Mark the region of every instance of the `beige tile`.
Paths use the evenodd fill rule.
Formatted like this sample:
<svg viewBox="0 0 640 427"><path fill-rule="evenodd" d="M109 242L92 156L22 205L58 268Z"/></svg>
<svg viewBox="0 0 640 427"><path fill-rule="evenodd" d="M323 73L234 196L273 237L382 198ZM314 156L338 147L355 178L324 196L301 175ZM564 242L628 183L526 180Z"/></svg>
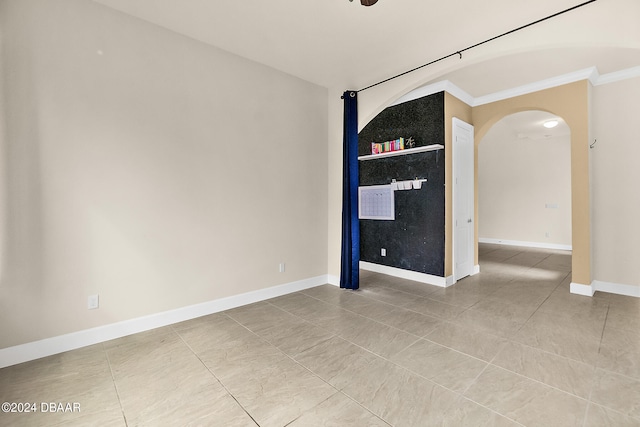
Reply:
<svg viewBox="0 0 640 427"><path fill-rule="evenodd" d="M405 304L403 308L422 314L432 316L446 320L453 319L465 310L465 307L457 306L426 298L417 297Z"/></svg>
<svg viewBox="0 0 640 427"><path fill-rule="evenodd" d="M576 322L579 320L582 321L589 319L596 320L603 323L607 315L609 303L605 300L572 294L565 290L557 290L551 294L547 300L540 306L540 311L573 317Z"/></svg>
<svg viewBox="0 0 640 427"><path fill-rule="evenodd" d="M299 321L291 320L280 324L272 326L259 332L260 336L279 349L290 356L294 356L305 350L331 338L334 334L324 329L312 325L306 321L298 320Z"/></svg>
<svg viewBox="0 0 640 427"><path fill-rule="evenodd" d="M596 374L596 378L591 396L591 401L598 404L614 410L631 417L640 418L640 381L624 376L610 372L598 369Z"/></svg>
<svg viewBox="0 0 640 427"><path fill-rule="evenodd" d="M0 370L0 402L31 402L36 404L36 413L8 414L0 413L0 425L51 425L64 422L73 423L86 422L90 419L116 425L124 421L108 362L103 346L99 344L9 367ZM42 412L41 404L51 402L72 403L80 404L80 412Z"/></svg>
<svg viewBox="0 0 640 427"><path fill-rule="evenodd" d="M489 299L501 301L511 304L538 307L546 300L553 290L546 287L533 286L529 284L516 284L512 283L502 287L497 291L488 296Z"/></svg>
<svg viewBox="0 0 640 427"><path fill-rule="evenodd" d="M600 406L590 402L585 423L585 427L635 427L640 426L640 419L632 418L609 409Z"/></svg>
<svg viewBox="0 0 640 427"><path fill-rule="evenodd" d="M113 374L116 379L130 375L156 375L168 368L179 369L183 363L189 368L196 360L194 354L178 335L170 328L161 328L155 330L122 338L105 343L106 352Z"/></svg>
<svg viewBox="0 0 640 427"><path fill-rule="evenodd" d="M639 425L638 393L640 300L610 294L589 298L569 294L571 256L561 251L549 251L481 244L480 273L461 280L453 287L445 289L371 272L361 272L361 291L346 291L327 284L258 303L13 367L0 369L0 401L27 399L73 401L80 396L81 414L38 414L29 418L0 415L1 425L79 425L114 426L131 425L198 425L257 426L252 416L262 425L439 425L444 426L581 425ZM452 390L463 390L470 383L466 398ZM585 398L593 387L588 412ZM511 333L517 342L506 343Z"/></svg>
<svg viewBox="0 0 640 427"><path fill-rule="evenodd" d="M267 302L260 302L240 307L223 312L228 316L245 327L253 332L259 333L261 331L297 318L297 317Z"/></svg>
<svg viewBox="0 0 640 427"><path fill-rule="evenodd" d="M591 365L575 361L540 350L514 342L508 342L492 363L493 364L575 395L584 399L588 399L595 372L595 368Z"/></svg>
<svg viewBox="0 0 640 427"><path fill-rule="evenodd" d="M266 364L261 369L235 376L223 381L227 389L252 416L260 426L281 426L286 425L333 395L337 390L301 366L289 359L285 359L274 364Z"/></svg>
<svg viewBox="0 0 640 427"><path fill-rule="evenodd" d="M470 399L526 426L582 426L586 411L587 401L494 366L489 366L465 394Z"/></svg>
<svg viewBox="0 0 640 427"><path fill-rule="evenodd" d="M442 324L442 320L406 309L397 307L393 307L384 313L369 313L369 317L379 322L396 328L412 334L421 337L429 333Z"/></svg>
<svg viewBox="0 0 640 427"><path fill-rule="evenodd" d="M310 296L300 293L295 293L267 300L269 303L281 308L290 313L299 316L308 321L313 322L317 319L321 319L340 310L340 308L336 306L319 300Z"/></svg>
<svg viewBox="0 0 640 427"><path fill-rule="evenodd" d="M472 289L477 292L483 292L481 293L486 296L486 292L494 292L510 283L515 278L511 275L502 273L494 266L484 263L481 267L482 273L464 278L456 283L454 287L465 288ZM491 270L497 270L497 272L491 272Z"/></svg>
<svg viewBox="0 0 640 427"><path fill-rule="evenodd" d="M83 377L93 378L107 377L111 376L107 358L102 344L91 346L47 357L0 369L0 398L6 398L16 391L31 393L39 391L47 387L56 387L59 382L64 381L71 383L81 381Z"/></svg>
<svg viewBox="0 0 640 427"><path fill-rule="evenodd" d="M479 330L470 326L464 326L453 323L446 322L425 337L434 342L488 362L492 360L506 342L506 339L495 336Z"/></svg>
<svg viewBox="0 0 640 427"><path fill-rule="evenodd" d="M604 333L600 348L598 360L598 367L604 369L632 377L640 381L640 332L622 329L617 329L607 326L604 331Z"/></svg>
<svg viewBox="0 0 640 427"><path fill-rule="evenodd" d="M301 293L325 302L336 305L340 305L344 301L353 298L358 291L346 290L333 285L326 284L301 291Z"/></svg>
<svg viewBox="0 0 640 427"><path fill-rule="evenodd" d="M317 406L307 411L300 417L290 424L291 427L337 427L341 426L366 427L386 427L390 425L368 411L360 405L341 393L336 393L328 399Z"/></svg>
<svg viewBox="0 0 640 427"><path fill-rule="evenodd" d="M461 392L467 388L487 365L487 363L426 340L420 340L391 359L394 362L436 383L454 391Z"/></svg>
<svg viewBox="0 0 640 427"><path fill-rule="evenodd" d="M418 426L437 425L441 423L447 411L456 401L458 395L439 386L386 360L364 367L365 371L358 377L358 381L351 381L344 387L343 392L353 398L376 415L392 425Z"/></svg>
<svg viewBox="0 0 640 427"><path fill-rule="evenodd" d="M572 258L570 254L553 254L546 258L538 264L537 263L535 267L547 270L553 270L567 272L571 271L572 265Z"/></svg>
<svg viewBox="0 0 640 427"><path fill-rule="evenodd" d="M385 278L379 282L376 286L400 290L401 291L412 295L427 296L431 293L441 288L439 286L431 285L406 279L398 278L384 275L380 275Z"/></svg>
<svg viewBox="0 0 640 427"><path fill-rule="evenodd" d="M503 261L506 264L511 264L516 265L520 267L530 268L539 263L549 256L548 254L535 252L521 252Z"/></svg>
<svg viewBox="0 0 640 427"><path fill-rule="evenodd" d="M240 339L233 341L229 341L221 342L219 347L209 349L198 354L199 358L216 377L223 381L227 381L232 378L245 376L262 370L267 366L278 363L289 358L274 346L258 337L249 339Z"/></svg>
<svg viewBox="0 0 640 427"><path fill-rule="evenodd" d="M490 252L483 254L482 260L487 261L493 261L502 263L507 261L510 257L511 258L521 253L519 249L506 248L503 246Z"/></svg>
<svg viewBox="0 0 640 427"><path fill-rule="evenodd" d="M402 306L415 300L416 296L417 295L404 292L398 289L393 289L385 287L370 287L362 286L360 291L364 296L384 302L397 306Z"/></svg>
<svg viewBox="0 0 640 427"><path fill-rule="evenodd" d="M460 395L457 402L448 409L445 414L440 425L450 427L515 427L521 425L497 413L479 405L461 396Z"/></svg>
<svg viewBox="0 0 640 427"><path fill-rule="evenodd" d="M272 304L266 303L258 303L225 312L225 314L252 331L287 354L294 355L331 337L333 333L313 325L302 319L283 310Z"/></svg>
<svg viewBox="0 0 640 427"><path fill-rule="evenodd" d="M599 318L596 316L590 317L574 313L565 312L559 309L558 310L548 311L541 309L534 313L527 322L529 325L533 325L544 328L555 328L559 327L566 331L579 335L584 335L596 340L601 338L604 326L605 317Z"/></svg>
<svg viewBox="0 0 640 427"><path fill-rule="evenodd" d="M364 296L360 293L356 294L350 294L351 296L343 298L339 305L343 309L374 319L379 316L383 315L396 308L396 306L374 299Z"/></svg>
<svg viewBox="0 0 640 427"><path fill-rule="evenodd" d="M325 313L313 320L308 320L315 325L335 334L340 334L344 331L359 327L359 326L371 321L371 320L360 315L336 306L331 306L336 308L335 309Z"/></svg>
<svg viewBox="0 0 640 427"><path fill-rule="evenodd" d="M589 335L578 334L575 330L558 325L553 326L536 323L527 322L513 338L514 342L515 341L591 365L595 365L597 361L600 340Z"/></svg>
<svg viewBox="0 0 640 427"><path fill-rule="evenodd" d="M488 333L494 334L506 338L512 337L520 329L535 310L536 306L511 304L501 301L485 299L459 315L454 320L455 323L483 330Z"/></svg>
<svg viewBox="0 0 640 427"><path fill-rule="evenodd" d="M610 294L609 301L611 307L616 310L623 310L629 312L638 313L640 310L640 299L635 297L614 294Z"/></svg>
<svg viewBox="0 0 640 427"><path fill-rule="evenodd" d="M36 406L39 412L31 413L0 413L0 424L4 427L47 427L54 426L103 427L124 427L127 425L120 408L116 408L97 412L82 412L63 413L41 412L41 404L39 401Z"/></svg>
<svg viewBox="0 0 640 427"><path fill-rule="evenodd" d="M432 293L437 291L442 288L439 286L431 285L423 283L406 280L400 284L399 289L409 294L424 297L429 297Z"/></svg>
<svg viewBox="0 0 640 427"><path fill-rule="evenodd" d="M483 295L479 293L471 291L462 287L453 286L448 288L442 288L428 295L430 299L457 306L467 308L472 306L482 299Z"/></svg>
<svg viewBox="0 0 640 427"><path fill-rule="evenodd" d="M244 348L252 347L255 343L256 351L260 352L266 348L272 353L281 353L276 349L238 323L226 316L217 316L211 317L207 316L206 320L184 322L174 326L174 329L189 348L196 354L200 356L207 354L211 357L217 354L223 355L227 352L233 353L240 351Z"/></svg>
<svg viewBox="0 0 640 427"><path fill-rule="evenodd" d="M363 317L357 321L346 324L338 333L339 336L351 342L385 358L389 358L398 353L418 340L419 337L389 326L374 321Z"/></svg>
<svg viewBox="0 0 640 427"><path fill-rule="evenodd" d="M351 343L339 337L334 337L309 349L296 356L296 361L335 387L340 390L353 381L356 381L372 365L383 363L383 359L362 348Z"/></svg>
<svg viewBox="0 0 640 427"><path fill-rule="evenodd" d="M154 388L150 393L146 394L147 399L140 399L135 402L127 402L123 404L129 425L153 426L158 425L213 425L256 426L254 422L233 397L226 392L215 380L196 379L190 378L187 384L177 387L170 391L159 392ZM146 387L154 387L156 384L150 384Z"/></svg>
<svg viewBox="0 0 640 427"><path fill-rule="evenodd" d="M129 340L121 345L111 345L107 351L120 401L129 423L136 425L156 422L160 420L169 424L179 421L183 423L195 421L207 416L211 410L211 405L229 398L218 381L186 345L176 346L172 340L168 339L165 343L159 342L158 350L150 351L149 342L138 342L139 351L134 351ZM242 417L242 412L237 408L236 415Z"/></svg>
<svg viewBox="0 0 640 427"><path fill-rule="evenodd" d="M607 315L606 321L606 325L613 328L618 329L633 331L640 331L640 309L635 316L625 311L616 310L611 306Z"/></svg>
<svg viewBox="0 0 640 427"><path fill-rule="evenodd" d="M128 351L134 351L141 348L146 348L151 349L160 346L169 346L179 344L181 340L174 331L172 326L166 326L139 333L108 341L103 343L104 349L108 352L117 348L118 353L125 355Z"/></svg>

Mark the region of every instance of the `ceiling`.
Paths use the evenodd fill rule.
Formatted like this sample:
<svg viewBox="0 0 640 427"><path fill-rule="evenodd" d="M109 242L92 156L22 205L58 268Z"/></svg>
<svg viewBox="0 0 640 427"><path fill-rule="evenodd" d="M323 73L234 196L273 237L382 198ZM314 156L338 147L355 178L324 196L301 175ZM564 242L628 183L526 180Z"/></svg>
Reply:
<svg viewBox="0 0 640 427"><path fill-rule="evenodd" d="M492 37L582 3L583 0L381 0L371 7L362 7L358 1L335 0L92 0L104 5L325 87L341 89L360 89L397 74L460 50ZM603 74L640 65L640 0L598 0L580 8L465 52L461 60L457 55L423 71L422 82L448 79L474 97L594 66Z"/></svg>
<svg viewBox="0 0 640 427"><path fill-rule="evenodd" d="M524 111L509 115L501 119L497 124L511 133L518 140L532 141L543 140L552 138L567 137L562 139L569 143L570 129L566 122L561 118L550 113L542 111ZM559 124L555 127L550 129L544 127L544 123L550 120L557 120ZM493 127L490 132L494 129Z"/></svg>

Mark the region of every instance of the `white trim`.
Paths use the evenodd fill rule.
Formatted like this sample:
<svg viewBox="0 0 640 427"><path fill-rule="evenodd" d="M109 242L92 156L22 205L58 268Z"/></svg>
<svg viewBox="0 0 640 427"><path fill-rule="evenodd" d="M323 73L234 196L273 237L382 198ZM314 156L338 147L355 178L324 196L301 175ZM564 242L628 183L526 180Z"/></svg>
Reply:
<svg viewBox="0 0 640 427"><path fill-rule="evenodd" d="M470 132L471 146L473 151L475 144L475 130L474 126L456 117L452 117L452 124L452 180L456 181L456 168L459 167L456 155L459 151L458 144L455 143L458 132L455 128L459 127ZM451 252L453 256L452 259L452 267L454 280L454 284L457 280L458 274L456 274L456 260L455 256L456 252L457 232L455 224L456 218L456 185L452 185L452 194L451 198L452 202L452 221L453 225L452 230L452 247ZM475 195L474 191L471 191L471 201L470 205L474 206L473 211L473 221L475 221L477 212L475 211ZM470 242L473 252L471 257L475 259L476 248L474 243ZM473 169L475 167L472 160L472 177L475 172ZM472 269L469 275L473 275L473 271ZM476 153L471 153L474 158ZM461 279L467 276L464 276L459 278Z"/></svg>
<svg viewBox="0 0 640 427"><path fill-rule="evenodd" d="M593 82L597 80L598 73L595 67L585 69L562 75L539 81L513 88L474 98L474 102L473 107L507 99L547 89L564 85L578 81L588 79Z"/></svg>
<svg viewBox="0 0 640 427"><path fill-rule="evenodd" d="M595 291L591 285L587 285L571 282L570 285L570 293L575 294L592 297Z"/></svg>
<svg viewBox="0 0 640 427"><path fill-rule="evenodd" d="M329 284L340 287L340 277L338 276L332 275L328 275L327 282Z"/></svg>
<svg viewBox="0 0 640 427"><path fill-rule="evenodd" d="M570 292L572 293L591 297L596 291L602 292L626 296L640 298L640 286L634 285L629 285L595 280L589 285L578 284L572 282L570 285Z"/></svg>
<svg viewBox="0 0 640 427"><path fill-rule="evenodd" d="M406 94L395 101L389 106L394 106L444 91L449 93L468 105L473 105L475 98L448 80L444 80L439 82L425 86L420 87Z"/></svg>
<svg viewBox="0 0 640 427"><path fill-rule="evenodd" d="M441 277L409 270L377 264L364 261L360 261L359 264L360 268L364 270L376 272L392 276L424 283L441 287L447 287L453 284L452 276L448 277Z"/></svg>
<svg viewBox="0 0 640 427"><path fill-rule="evenodd" d="M485 243L502 245L526 247L535 248L552 249L557 250L563 250L572 251L572 245L557 244L551 243L530 242L524 241L507 240L503 239L483 238L478 238L479 243Z"/></svg>
<svg viewBox="0 0 640 427"><path fill-rule="evenodd" d="M589 80L593 86L597 86L612 83L631 78L640 77L640 66L633 67L626 69L602 75L600 75L596 67L595 66L520 86L477 97L474 97L448 80L445 80L414 89L398 99L389 106L393 106L434 94L439 92L446 91L468 105L474 107L539 91L572 83L583 80Z"/></svg>
<svg viewBox="0 0 640 427"><path fill-rule="evenodd" d="M594 292L597 291L620 295L628 296L633 297L640 298L640 286L614 283L610 282L606 282L594 280L591 286Z"/></svg>
<svg viewBox="0 0 640 427"><path fill-rule="evenodd" d="M111 324L6 348L0 350L0 368L9 366L91 345L195 318L299 291L324 284L330 281L331 277L327 275L315 277L219 299Z"/></svg>
<svg viewBox="0 0 640 427"><path fill-rule="evenodd" d="M444 146L440 144L433 144L424 146L394 151L385 152L377 154L373 154L360 156L358 158L359 161L363 161L381 158L412 154L437 150L444 149Z"/></svg>
<svg viewBox="0 0 640 427"><path fill-rule="evenodd" d="M445 287L448 287L453 285L457 282L454 275L449 276L445 277Z"/></svg>
<svg viewBox="0 0 640 427"><path fill-rule="evenodd" d="M593 85L596 86L603 85L637 77L640 77L640 66L634 67L619 71L601 75Z"/></svg>
<svg viewBox="0 0 640 427"><path fill-rule="evenodd" d="M480 265L475 265L473 271L472 275L475 275L480 273Z"/></svg>

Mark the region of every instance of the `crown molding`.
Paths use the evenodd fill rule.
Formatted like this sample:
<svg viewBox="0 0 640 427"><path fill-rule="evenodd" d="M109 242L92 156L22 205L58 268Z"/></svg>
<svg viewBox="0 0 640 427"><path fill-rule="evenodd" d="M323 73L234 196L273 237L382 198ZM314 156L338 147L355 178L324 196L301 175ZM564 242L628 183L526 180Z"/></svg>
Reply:
<svg viewBox="0 0 640 427"><path fill-rule="evenodd" d="M395 101L389 106L393 106L397 105L437 93L444 91L451 85L454 85L447 80L443 80L443 81L420 87L409 92Z"/></svg>
<svg viewBox="0 0 640 427"><path fill-rule="evenodd" d="M471 106L477 106L499 101L551 88L560 86L582 80L589 80L592 84L598 79L598 72L594 66L589 68L577 71L546 79L536 82L497 92L487 95L474 98L474 102Z"/></svg>
<svg viewBox="0 0 640 427"><path fill-rule="evenodd" d="M601 75L593 85L596 86L612 83L632 78L640 77L640 66L630 68L626 69L602 75Z"/></svg>
<svg viewBox="0 0 640 427"><path fill-rule="evenodd" d="M598 86L624 80L631 78L640 77L640 66L638 66L611 73L600 75L596 67L591 67L524 85L482 96L474 97L448 80L445 80L415 89L401 97L390 106L393 106L440 92L445 91L472 107L483 105L556 87L584 80L588 80L594 86Z"/></svg>

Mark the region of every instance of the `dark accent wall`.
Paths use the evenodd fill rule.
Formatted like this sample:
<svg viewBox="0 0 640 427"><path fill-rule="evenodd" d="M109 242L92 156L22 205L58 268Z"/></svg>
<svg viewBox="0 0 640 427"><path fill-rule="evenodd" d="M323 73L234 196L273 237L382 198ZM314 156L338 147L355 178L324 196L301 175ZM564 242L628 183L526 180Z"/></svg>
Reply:
<svg viewBox="0 0 640 427"><path fill-rule="evenodd" d="M396 219L392 221L380 220L360 220L360 260L369 262L444 277L445 201L445 190L444 186L445 172L444 150L433 151L368 160L359 162L359 178L361 186L389 184L393 180L427 179L420 190L399 190L394 193ZM370 142L382 142L402 137L406 139L413 137L416 142L416 147L444 143L444 92L387 108L372 120L359 134L359 155L370 154ZM381 248L386 248L386 257L381 257Z"/></svg>

